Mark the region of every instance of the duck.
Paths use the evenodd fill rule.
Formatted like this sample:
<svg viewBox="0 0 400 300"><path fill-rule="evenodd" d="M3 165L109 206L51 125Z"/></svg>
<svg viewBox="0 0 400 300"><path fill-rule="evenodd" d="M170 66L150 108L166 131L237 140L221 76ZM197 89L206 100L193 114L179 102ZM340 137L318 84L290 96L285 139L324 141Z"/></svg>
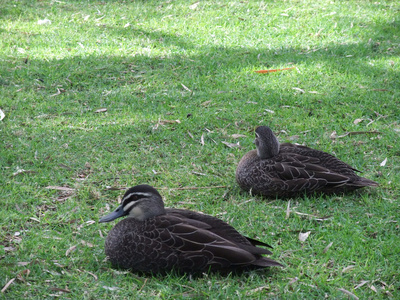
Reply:
<svg viewBox="0 0 400 300"><path fill-rule="evenodd" d="M109 231L105 243L105 253L114 267L147 273L167 273L174 270L179 273L198 273L212 271L235 271L264 268L283 265L265 256L273 254L269 250L261 247L273 248L269 245L254 239L243 236L233 227L218 218L195 211L165 207L162 197L156 189L149 185L143 184L132 187L126 191L117 209L99 220L100 223L112 221L120 217L127 216L119 222Z"/></svg>
<svg viewBox="0 0 400 300"><path fill-rule="evenodd" d="M237 166L236 173L236 181L243 190L262 196L274 198L281 198L296 197L300 195L315 193L326 194L339 194L353 191L360 188L378 186L378 183L366 178L357 175L358 170L344 162L334 156L322 151L299 145L288 143L280 143L271 129L266 126L258 126L255 130L255 141L256 149L249 151L242 157Z"/></svg>

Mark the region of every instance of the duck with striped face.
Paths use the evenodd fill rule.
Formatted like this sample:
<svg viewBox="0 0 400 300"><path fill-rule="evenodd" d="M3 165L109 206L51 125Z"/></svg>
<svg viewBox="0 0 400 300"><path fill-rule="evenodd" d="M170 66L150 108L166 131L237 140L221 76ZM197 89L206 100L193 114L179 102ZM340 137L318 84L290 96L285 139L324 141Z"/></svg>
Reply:
<svg viewBox="0 0 400 300"><path fill-rule="evenodd" d="M117 218L127 216L108 233L105 245L105 252L114 266L141 272L162 273L175 270L181 273L194 273L218 270L239 270L277 266L283 266L279 263L263 255L272 254L269 250L257 246L271 247L265 243L243 236L231 226L225 222L217 218L193 211L183 209L165 208L161 195L153 187L146 185L138 185L128 190L125 194L119 207L107 216L101 218L99 222L109 222Z"/></svg>
<svg viewBox="0 0 400 300"><path fill-rule="evenodd" d="M108 215L101 218L98 222L109 222L123 216L128 216L140 221L165 213L164 204L162 200L161 196L154 188L153 190L149 189L149 186L141 185L129 189L125 194L121 201L121 205L113 212Z"/></svg>

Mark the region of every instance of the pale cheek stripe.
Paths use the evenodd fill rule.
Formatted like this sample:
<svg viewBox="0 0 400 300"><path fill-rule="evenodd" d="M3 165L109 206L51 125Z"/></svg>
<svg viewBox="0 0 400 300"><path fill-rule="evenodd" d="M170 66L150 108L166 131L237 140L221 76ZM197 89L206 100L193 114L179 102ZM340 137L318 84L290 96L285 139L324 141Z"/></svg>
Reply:
<svg viewBox="0 0 400 300"><path fill-rule="evenodd" d="M124 203L125 200L130 198L132 195L139 196L142 198L147 197L149 197L153 194L148 193L134 192L136 193L131 193L127 195L127 196L123 198L121 202ZM138 201L132 201L127 204L128 205L123 206L123 210L126 211L127 211L134 205L140 201L141 199L136 200Z"/></svg>
<svg viewBox="0 0 400 300"><path fill-rule="evenodd" d="M123 206L123 210L126 211L128 211L131 207L137 203L138 202L133 202L133 201L129 203L125 206Z"/></svg>
<svg viewBox="0 0 400 300"><path fill-rule="evenodd" d="M134 192L136 193L131 193L124 197L121 201L122 204L126 199L127 199L131 197L133 195L141 196L146 197L150 197L151 195L150 193Z"/></svg>

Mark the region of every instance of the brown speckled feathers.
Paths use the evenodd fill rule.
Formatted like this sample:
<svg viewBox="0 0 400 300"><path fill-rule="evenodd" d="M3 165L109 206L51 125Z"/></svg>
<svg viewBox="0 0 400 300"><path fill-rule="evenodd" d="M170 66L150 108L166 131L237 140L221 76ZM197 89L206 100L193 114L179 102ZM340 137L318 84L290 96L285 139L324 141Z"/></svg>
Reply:
<svg viewBox="0 0 400 300"><path fill-rule="evenodd" d="M256 268L282 265L262 255L271 254L269 250L256 246L258 245L269 246L266 244L244 237L231 226L217 218L192 211L166 208L163 213L140 220L133 217L128 217L117 224L109 233L106 240L105 249L106 253L113 265L124 268L146 272L167 272L174 269L180 272L188 272L192 273L211 270L232 270L244 268ZM131 209L135 207L127 196L136 194L130 189L126 194L121 205ZM162 200L149 190L145 192L139 189L139 194L147 195L150 202L142 202L147 204L155 200ZM129 211L125 210L124 214L129 216Z"/></svg>
<svg viewBox="0 0 400 300"><path fill-rule="evenodd" d="M361 177L356 174L357 170L333 156L324 152L303 146L295 145L288 143L280 144L269 128L265 126L261 126L256 129L256 142L257 150L250 151L244 155L238 165L236 173L236 179L239 185L245 190L257 194L273 197L290 197L312 192L329 193L339 193L351 191L360 188L368 186L377 186L378 184L371 180ZM267 149L273 144L276 150L271 151ZM264 153L270 151L270 153Z"/></svg>

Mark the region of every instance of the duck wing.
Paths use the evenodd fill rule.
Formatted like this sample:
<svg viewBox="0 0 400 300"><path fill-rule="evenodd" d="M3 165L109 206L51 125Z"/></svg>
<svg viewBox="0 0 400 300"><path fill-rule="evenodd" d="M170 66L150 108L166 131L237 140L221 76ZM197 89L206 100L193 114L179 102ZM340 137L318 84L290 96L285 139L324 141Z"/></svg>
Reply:
<svg viewBox="0 0 400 300"><path fill-rule="evenodd" d="M313 179L322 180L321 184L326 183L323 185L341 185L347 183L350 179L348 175L338 173L332 170L321 165L319 159L312 157L300 155L279 155L275 160L274 167L276 174L283 180L308 179Z"/></svg>
<svg viewBox="0 0 400 300"><path fill-rule="evenodd" d="M267 196L273 196L278 195L283 197L305 192L311 192L321 190L328 192L348 183L351 177L334 172L318 164L318 159L300 155L293 154L289 155L284 154L280 154L272 159L268 159L260 160L253 165L247 176L241 178L242 185L252 190L256 193L260 193Z"/></svg>
<svg viewBox="0 0 400 300"><path fill-rule="evenodd" d="M177 253L180 264L180 268L184 270L192 270L197 268L204 269L208 268L215 269L221 269L239 266L248 266L252 265L261 266L277 266L281 264L269 259L260 256L259 249L263 253L270 251L260 248L249 246L245 249L223 237L214 233L208 229L209 224L196 220L191 220L185 217L171 214L167 214L157 217L157 229L161 243L171 248Z"/></svg>
<svg viewBox="0 0 400 300"><path fill-rule="evenodd" d="M284 157L290 156L305 163L307 162L321 166L326 168L337 173L344 174L351 176L355 176L355 172L361 172L356 169L332 155L322 151L299 145L295 145L290 143L285 143L281 145L280 154L286 156Z"/></svg>
<svg viewBox="0 0 400 300"><path fill-rule="evenodd" d="M192 222L199 221L203 225L197 224L198 227L203 226L202 228L206 229L240 246L262 246L270 248L274 248L268 244L262 242L242 235L233 227L227 223L220 219L215 217L198 212L188 210L180 209L176 209L166 208L167 214L178 215L184 216L187 222ZM272 254L270 251L266 250L261 254Z"/></svg>

